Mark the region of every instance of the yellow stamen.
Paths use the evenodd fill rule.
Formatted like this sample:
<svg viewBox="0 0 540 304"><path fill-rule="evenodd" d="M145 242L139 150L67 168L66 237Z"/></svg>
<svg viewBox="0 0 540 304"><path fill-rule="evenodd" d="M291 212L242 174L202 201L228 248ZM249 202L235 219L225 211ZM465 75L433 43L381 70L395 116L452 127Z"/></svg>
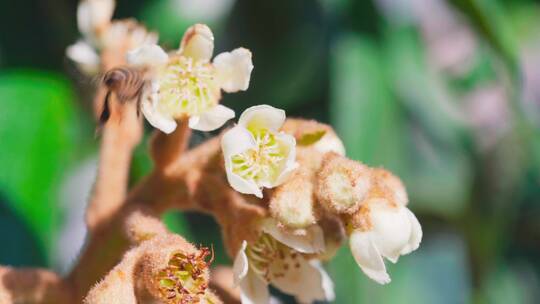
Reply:
<svg viewBox="0 0 540 304"><path fill-rule="evenodd" d="M163 112L171 115L176 118L199 115L218 104L220 94L220 90L215 81L215 70L211 64L195 60L189 57L177 55L172 57L167 65L159 74L159 109Z"/></svg>

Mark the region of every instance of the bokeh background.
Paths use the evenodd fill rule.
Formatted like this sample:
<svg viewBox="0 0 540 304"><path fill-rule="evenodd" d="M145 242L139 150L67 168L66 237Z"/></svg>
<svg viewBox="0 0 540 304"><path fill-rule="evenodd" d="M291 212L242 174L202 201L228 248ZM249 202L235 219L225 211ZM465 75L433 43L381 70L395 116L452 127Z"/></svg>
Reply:
<svg viewBox="0 0 540 304"><path fill-rule="evenodd" d="M327 266L336 285L337 303L540 303L540 2L531 0L342 0L155 0L137 1L119 0L115 18L136 17L159 34L162 45L176 48L184 30L194 22L208 23L215 31L217 52L243 45L253 51L255 67L250 88L246 93L226 95L223 102L239 111L251 105L266 103L286 109L288 115L314 118L333 125L346 144L349 157L371 165L389 168L403 179L410 193L410 207L423 225L424 239L419 250L388 267L393 280L388 286L379 286L362 274L345 246ZM63 273L67 272L84 240L83 213L96 170L98 145L90 105L95 79L85 79L65 57L65 48L79 37L75 21L76 0L0 0L0 264L51 267ZM230 259L224 256L218 227L210 217L194 214L169 213L164 218L170 227L194 242L217 247L217 264L230 264ZM150 169L145 142L136 153L132 173L133 183ZM208 138L211 134L196 133L193 144Z"/></svg>

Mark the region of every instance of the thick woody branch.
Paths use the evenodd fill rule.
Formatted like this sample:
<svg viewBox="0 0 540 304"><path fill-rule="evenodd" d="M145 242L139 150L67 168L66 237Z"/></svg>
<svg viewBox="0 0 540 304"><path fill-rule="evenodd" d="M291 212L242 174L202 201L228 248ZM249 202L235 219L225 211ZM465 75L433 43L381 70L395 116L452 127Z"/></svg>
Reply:
<svg viewBox="0 0 540 304"><path fill-rule="evenodd" d="M114 92L108 92L106 86L101 85L94 99L94 108L96 117L100 117L101 113L105 110L107 95L110 116L102 128L99 162L99 168L92 196L89 202L86 217L87 224L89 231L93 231L98 225L113 213L119 209L124 201L127 191L130 168L133 150L141 139L143 130L141 120L138 114L138 106L137 97L132 100L121 101ZM120 48L108 49L104 50L102 56L102 70L106 71L126 64L125 53L128 44L127 40Z"/></svg>
<svg viewBox="0 0 540 304"><path fill-rule="evenodd" d="M167 166L175 162L183 153L188 148L191 135L191 130L188 125L188 119L183 120L178 122L178 125L174 132L170 134L166 134L158 130L154 131L151 141L151 146L150 153L155 165L155 170L163 172L167 169Z"/></svg>
<svg viewBox="0 0 540 304"><path fill-rule="evenodd" d="M239 239L227 240L227 243L235 244L229 251L230 255L239 247L242 240L239 236L246 237L245 227L252 227L254 222L262 218L267 213L256 200L248 202L250 198L246 198L236 192L228 185L222 165L219 138L214 138L183 155L168 165L168 169L164 172L156 170L146 178L130 192L125 203L105 221L101 223L89 237L88 243L73 271L68 278L74 286L76 299L82 299L91 286L101 278L120 261L121 256L127 251L131 243L126 228L126 223L132 220L134 215L142 212L147 215L158 217L162 213L170 209L195 210L214 215L217 220L222 226L224 235L228 238L237 234ZM253 230L251 239L256 238L257 234Z"/></svg>
<svg viewBox="0 0 540 304"><path fill-rule="evenodd" d="M202 299L212 299L212 303L221 303L211 292L208 288L209 282L209 273L207 259L210 253L206 248L198 249L186 241L180 236L168 233L164 233L152 237L126 253L121 262L112 269L103 280L93 287L83 302L87 304L131 304L140 303L140 300L156 299L160 299L164 303L194 303ZM147 229L152 227L152 218L146 224Z"/></svg>
<svg viewBox="0 0 540 304"><path fill-rule="evenodd" d="M238 286L234 286L233 277L233 271L231 267L219 266L211 270L210 282L210 286L216 293L225 303L232 304L241 304L240 295L240 289Z"/></svg>
<svg viewBox="0 0 540 304"><path fill-rule="evenodd" d="M105 125L102 130L102 139L100 151L99 166L96 181L86 214L86 219L89 231L93 231L102 222L120 208L125 199L127 191L129 177L129 173L132 157L132 152L140 140L142 135L142 126L137 114L137 106L135 101L126 103L117 102L114 93L111 96L111 116ZM98 95L97 99L101 99Z"/></svg>
<svg viewBox="0 0 540 304"><path fill-rule="evenodd" d="M55 304L64 304L74 303L70 293L71 287L56 274L50 271L42 269L15 269L8 267L0 267L0 303L32 303Z"/></svg>

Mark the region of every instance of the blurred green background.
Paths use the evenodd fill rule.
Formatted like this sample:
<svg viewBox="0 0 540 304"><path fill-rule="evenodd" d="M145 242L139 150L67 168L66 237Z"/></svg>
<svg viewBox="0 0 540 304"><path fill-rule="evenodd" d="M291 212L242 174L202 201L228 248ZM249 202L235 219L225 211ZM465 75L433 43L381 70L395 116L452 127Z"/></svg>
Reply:
<svg viewBox="0 0 540 304"><path fill-rule="evenodd" d="M215 32L217 53L243 45L253 51L254 69L250 89L244 93L226 95L223 102L239 111L251 105L265 103L286 109L289 116L311 117L333 125L345 143L350 158L392 170L403 179L410 193L410 206L423 226L424 238L420 249L389 268L393 283L380 287L361 273L345 245L336 259L327 265L336 286L337 303L540 303L540 2L529 0L282 0L264 1L242 0L119 0L115 18L135 17L160 34L160 44L176 48L184 30L194 22L208 23ZM84 78L64 56L65 48L79 37L75 21L76 0L0 0L0 244L0 264L50 267L66 273L84 240L83 213L96 169L98 143L89 104L95 80ZM164 217L169 226L195 243L216 245L218 264L231 262L223 253L218 228L212 219L204 215L171 213ZM151 168L144 143L136 153L132 175L133 183ZM194 143L209 138L209 134L196 133Z"/></svg>

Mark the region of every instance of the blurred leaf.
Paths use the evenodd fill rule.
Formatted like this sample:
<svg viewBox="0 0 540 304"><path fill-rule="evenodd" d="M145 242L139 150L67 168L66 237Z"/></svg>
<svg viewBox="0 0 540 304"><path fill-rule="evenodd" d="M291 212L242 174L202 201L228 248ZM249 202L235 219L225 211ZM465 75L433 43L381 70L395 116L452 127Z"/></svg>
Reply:
<svg viewBox="0 0 540 304"><path fill-rule="evenodd" d="M348 156L374 166L385 166L398 171L403 168L403 150L404 138L402 134L404 128L399 105L391 94L384 68L384 61L380 50L371 39L349 34L338 40L332 54L331 85L331 122L334 126L346 145Z"/></svg>
<svg viewBox="0 0 540 304"><path fill-rule="evenodd" d="M185 30L190 26L197 23L204 23L210 26L215 33L220 31L222 23L236 0L158 0L148 2L143 5L142 20L146 22L149 28L159 33L161 42L172 49L178 48L180 41Z"/></svg>
<svg viewBox="0 0 540 304"><path fill-rule="evenodd" d="M159 0L155 1L147 2L144 6L143 12L141 17L147 25L150 30L159 32L160 42L170 49L177 49L180 41L184 32L191 24L191 22L180 17L178 12L181 8L174 1L168 0Z"/></svg>
<svg viewBox="0 0 540 304"><path fill-rule="evenodd" d="M2 197L0 197L0 232L0 242L2 245L2 250L0 250L0 264L14 266L44 266L44 258L37 245L37 242L33 233L29 231L27 225L16 216L11 211L8 207L9 203Z"/></svg>
<svg viewBox="0 0 540 304"><path fill-rule="evenodd" d="M499 265L498 269L494 269L492 273L487 276L485 285L482 289L488 303L495 304L513 303L517 304L522 303L533 303L535 299L531 298L527 299L530 294L538 290L526 290L527 284L521 280L519 274L514 271L506 265Z"/></svg>
<svg viewBox="0 0 540 304"><path fill-rule="evenodd" d="M380 285L369 279L356 264L347 247L342 248L336 257L330 264L328 268L335 285L336 297L335 303L346 304L369 303L407 303L428 304L435 303L448 304L469 302L471 294L470 295L465 249L462 242L454 236L444 235L438 235L432 241L424 242L418 250L406 256L401 257L398 263L394 265L386 261L387 270L393 282L387 285Z"/></svg>
<svg viewBox="0 0 540 304"><path fill-rule="evenodd" d="M286 109L289 115L295 110L305 117L306 109L323 112L325 108L313 106L324 102L326 97L327 57L328 38L330 34L328 23L322 5L318 2L311 0L299 0L293 1L285 0L263 1L239 0L233 10L222 37L216 37L219 49L226 51L242 46L252 50L254 67L250 83L250 87L246 92L224 95L224 101L229 106L240 112L246 107L257 104L270 104L276 107Z"/></svg>
<svg viewBox="0 0 540 304"><path fill-rule="evenodd" d="M171 231L182 236L187 240L191 242L193 237L187 221L183 213L175 210L176 211L169 211L163 214L162 218L165 224L168 228Z"/></svg>
<svg viewBox="0 0 540 304"><path fill-rule="evenodd" d="M517 76L517 72L518 66L517 62L516 49L517 44L513 40L512 34L498 1L490 0L450 0L449 2L467 16L473 27L494 49L505 63L509 69L513 76Z"/></svg>
<svg viewBox="0 0 540 304"><path fill-rule="evenodd" d="M466 147L469 134L456 112L457 98L447 87L442 76L438 74L427 65L422 47L414 33L405 27L388 33L385 46L388 68L397 97L403 104L408 114L411 126L409 130L400 130L401 136L408 138L409 149L402 157L408 156L408 168L402 176L408 188L415 205L427 211L448 215L455 215L460 213L468 202L472 185L472 174Z"/></svg>
<svg viewBox="0 0 540 304"><path fill-rule="evenodd" d="M72 155L77 128L74 120L73 95L65 80L54 74L32 71L16 71L0 74L0 99L2 103L2 110L0 114L0 136L2 144L2 152L0 156L0 187L10 198L10 206L29 226L32 232L36 234L41 248L48 252L52 243L52 238L58 227L60 212L57 203L57 187Z"/></svg>
<svg viewBox="0 0 540 304"><path fill-rule="evenodd" d="M130 185L134 185L142 178L151 172L152 168L152 161L149 154L148 149L149 136L144 136L142 141L136 148L134 152L130 172Z"/></svg>
<svg viewBox="0 0 540 304"><path fill-rule="evenodd" d="M201 246L214 248L215 257L213 265L220 265L222 264L231 265L231 259L227 255L223 242L221 229L214 219L208 215L197 213L184 213L185 218L188 220L189 228L191 232L191 238L189 241L197 245L200 244Z"/></svg>

